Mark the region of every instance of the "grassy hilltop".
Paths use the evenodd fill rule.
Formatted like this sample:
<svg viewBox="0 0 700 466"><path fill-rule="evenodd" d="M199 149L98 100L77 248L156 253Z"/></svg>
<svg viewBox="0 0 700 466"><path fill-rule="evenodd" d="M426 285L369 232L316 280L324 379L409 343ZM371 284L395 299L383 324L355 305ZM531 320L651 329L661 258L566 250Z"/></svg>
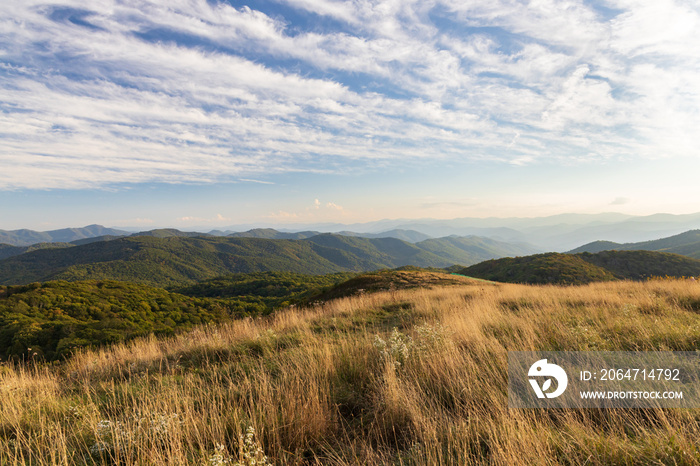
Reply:
<svg viewBox="0 0 700 466"><path fill-rule="evenodd" d="M237 320L159 339L152 337L81 352L58 366L3 366L0 371L0 464L118 464L122 465L223 464L254 464L245 458L255 458L258 464L299 465L407 465L700 464L700 413L696 410L508 410L506 395L508 350L700 350L700 284L689 280L603 282L581 286L540 286L490 283L459 277L444 286L422 271L401 271L381 279L383 292L344 292L347 297L279 311L264 318Z"/></svg>
<svg viewBox="0 0 700 466"><path fill-rule="evenodd" d="M619 251L612 250L593 253L586 252L575 254L547 253L528 256L490 260L456 271L464 275L502 282L534 284L557 284L578 285L602 281L625 280L643 280L648 278L669 276L678 277L687 277L700 275L700 260L670 253L637 250L633 251Z"/></svg>

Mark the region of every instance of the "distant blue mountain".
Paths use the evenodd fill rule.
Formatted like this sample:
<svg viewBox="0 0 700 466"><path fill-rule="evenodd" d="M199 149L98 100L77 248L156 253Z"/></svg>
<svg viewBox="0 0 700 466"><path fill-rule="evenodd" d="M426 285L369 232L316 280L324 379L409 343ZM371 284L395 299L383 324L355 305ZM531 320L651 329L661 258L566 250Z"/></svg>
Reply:
<svg viewBox="0 0 700 466"><path fill-rule="evenodd" d="M37 231L24 229L8 231L6 230L0 230L0 244L5 244L13 246L29 246L40 243L69 243L74 241L104 236L123 236L131 234L126 231L110 228L99 225L90 225L82 228L68 228L41 232Z"/></svg>
<svg viewBox="0 0 700 466"><path fill-rule="evenodd" d="M592 242L570 251L573 254L584 252L596 253L601 251L610 250L626 251L635 250L641 250L673 253L697 259L700 259L700 230L691 230L680 234L655 240L633 243L624 243L622 244L609 241L598 241Z"/></svg>

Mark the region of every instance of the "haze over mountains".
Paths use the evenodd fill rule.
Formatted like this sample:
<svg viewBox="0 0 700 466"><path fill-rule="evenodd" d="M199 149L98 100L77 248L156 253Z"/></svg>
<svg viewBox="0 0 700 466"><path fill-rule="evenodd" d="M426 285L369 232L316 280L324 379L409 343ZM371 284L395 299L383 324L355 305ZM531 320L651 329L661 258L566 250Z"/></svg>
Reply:
<svg viewBox="0 0 700 466"><path fill-rule="evenodd" d="M405 266L431 267L472 266L488 260L524 256L555 250L583 238L596 239L574 249L570 253L597 253L608 250L629 251L640 250L677 254L700 260L700 230L687 228L700 225L700 215L658 215L646 217L632 217L619 214L579 215L574 214L530 219L468 219L416 221L399 225L400 221L385 221L362 225L345 225L339 234L323 233L320 225L318 230L282 231L269 228L257 228L239 232L212 229L208 232L188 232L167 228L134 233L98 225L42 232L28 230L0 231L0 272L0 284L18 284L51 280L115 279L164 286L192 283L224 274L243 272L281 271L314 274L364 271ZM695 264L678 268L679 259L650 255L618 255L615 260L634 261L649 273L694 271ZM556 268L575 260L579 269L591 272L592 260L589 256L570 258L559 255L546 257L546 263ZM522 259L512 263L506 261L495 264L500 268L544 266L529 259ZM609 274L599 271L592 275L621 278L642 276L642 269L629 276L614 270ZM396 228L375 232L349 230L357 228L381 230L392 226ZM634 242L628 240L652 236L651 240ZM623 244L612 240L622 237L627 240ZM454 233L437 238L430 235Z"/></svg>
<svg viewBox="0 0 700 466"><path fill-rule="evenodd" d="M628 251L637 250L656 251L683 255L697 259L700 259L700 230L691 230L678 235L673 236L656 240L633 243L626 243L622 244L610 241L596 241L582 246L569 252L574 254L584 252L595 253L608 250Z"/></svg>
<svg viewBox="0 0 700 466"><path fill-rule="evenodd" d="M523 218L462 218L447 220L427 219L409 220L405 219L385 220L359 224L301 224L272 228L262 228L258 225L241 225L215 229L204 227L195 228L196 232L179 232L174 229L160 229L137 233L166 236L199 236L204 233L216 236L250 237L274 239L303 239L327 232L348 236L371 238L391 237L414 243L431 238L440 238L450 236L479 236L510 243L527 243L539 251L567 251L591 242L602 240L618 243L630 243L648 241L680 234L689 230L700 229L700 213L680 215L660 214L645 216L634 216L616 213L596 214L564 214L545 217ZM39 232L28 230L0 231L0 244L23 246L47 242L70 242L104 236L121 236L134 234L136 230L125 228L106 228L99 225L91 225L86 227Z"/></svg>
<svg viewBox="0 0 700 466"><path fill-rule="evenodd" d="M566 251L587 243L598 240L605 240L617 242L632 242L647 241L678 234L693 229L700 229L700 213L680 215L664 214L657 214L646 216L634 216L616 213L602 213L600 214L564 214L544 217L524 218L463 218L447 220L426 219L416 220L385 220L363 224L343 225L330 224L320 225L299 225L299 229L321 229L325 231L335 231L348 230L375 233L394 229L413 230L433 237L477 235L508 242L523 242L531 244L543 251Z"/></svg>

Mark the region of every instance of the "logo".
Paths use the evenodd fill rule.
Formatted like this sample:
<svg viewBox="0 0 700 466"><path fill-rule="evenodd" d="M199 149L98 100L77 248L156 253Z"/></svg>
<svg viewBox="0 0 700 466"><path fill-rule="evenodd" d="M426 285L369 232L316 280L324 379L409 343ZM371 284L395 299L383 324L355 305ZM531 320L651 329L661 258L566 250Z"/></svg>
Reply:
<svg viewBox="0 0 700 466"><path fill-rule="evenodd" d="M530 368L528 372L529 381L538 398L555 398L561 395L566 389L568 382L568 378L566 373L559 365L547 363L547 359L543 359L534 363ZM556 379L557 383L556 390L550 393L546 392L552 387L552 379ZM546 378L541 387L536 379L531 377L542 377Z"/></svg>

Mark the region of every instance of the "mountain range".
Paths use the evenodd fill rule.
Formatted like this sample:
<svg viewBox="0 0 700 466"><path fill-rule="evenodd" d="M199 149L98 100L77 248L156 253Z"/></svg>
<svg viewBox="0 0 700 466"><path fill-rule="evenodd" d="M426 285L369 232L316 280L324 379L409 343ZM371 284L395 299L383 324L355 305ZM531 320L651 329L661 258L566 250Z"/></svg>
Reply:
<svg viewBox="0 0 700 466"><path fill-rule="evenodd" d="M41 232L32 230L24 229L8 231L6 230L0 230L0 244L23 247L41 243L65 243L98 237L107 236L122 236L131 234L128 231L105 227L100 225L90 225L80 228L68 228Z"/></svg>
<svg viewBox="0 0 700 466"><path fill-rule="evenodd" d="M242 232L223 232L217 231L209 233L219 236L246 237L252 237L274 239L304 239L321 234L321 231L310 231L288 232L279 231L271 228L257 228ZM415 243L433 238L431 236L412 230L395 229L376 233L359 233L345 230L335 233L344 236L371 238L396 238L411 243Z"/></svg>
<svg viewBox="0 0 700 466"><path fill-rule="evenodd" d="M602 213L598 214L563 214L543 217L523 218L461 218L445 220L439 219L401 219L352 224L305 224L287 225L288 231L321 231L337 233L351 231L361 235L376 234L397 230L408 230L436 238L454 235L459 236L477 236L488 237L504 242L528 243L543 251L566 251L587 243L601 239L617 242L634 242L647 241L678 234L693 229L700 229L700 213L677 215L663 213L644 216L635 216L617 213ZM229 230L242 230L257 227L249 225L229 226Z"/></svg>
<svg viewBox="0 0 700 466"><path fill-rule="evenodd" d="M424 267L444 267L456 264L469 265L496 257L530 254L537 251L526 245L515 245L478 237L430 239L413 244L394 238L366 238L327 234L321 234L302 239L276 239L241 237L194 236L174 230L160 230L144 234L78 245L64 244L59 247L46 247L28 251L0 260L0 284L12 285L51 280L111 279L138 282L161 286L191 283L224 274L239 272L282 271L313 274L365 271L409 265Z"/></svg>
<svg viewBox="0 0 700 466"><path fill-rule="evenodd" d="M302 224L286 225L284 229L271 224L274 228L263 228L259 225L239 225L216 229L197 227L195 232L179 232L173 229L158 229L147 232L126 231L127 228L106 228L98 225L41 232L29 230L0 231L0 243L15 246L29 246L36 243L55 242L74 242L95 237L136 235L173 236L199 236L203 235L245 237L276 239L304 239L326 232L349 236L372 238L392 237L411 243L416 243L432 238L475 236L490 238L501 242L530 244L535 250L563 252L594 241L603 240L618 243L643 242L680 234L689 230L700 229L700 213L679 215L663 214L636 216L617 213L595 214L564 214L544 217L524 218L460 218L447 220L435 219L400 219L351 224Z"/></svg>
<svg viewBox="0 0 700 466"><path fill-rule="evenodd" d="M633 243L618 243L610 241L596 241L577 248L569 252L574 254L584 252L595 253L608 250L628 251L633 250L638 250L655 251L680 254L700 260L700 230L691 230L681 234L656 240Z"/></svg>

